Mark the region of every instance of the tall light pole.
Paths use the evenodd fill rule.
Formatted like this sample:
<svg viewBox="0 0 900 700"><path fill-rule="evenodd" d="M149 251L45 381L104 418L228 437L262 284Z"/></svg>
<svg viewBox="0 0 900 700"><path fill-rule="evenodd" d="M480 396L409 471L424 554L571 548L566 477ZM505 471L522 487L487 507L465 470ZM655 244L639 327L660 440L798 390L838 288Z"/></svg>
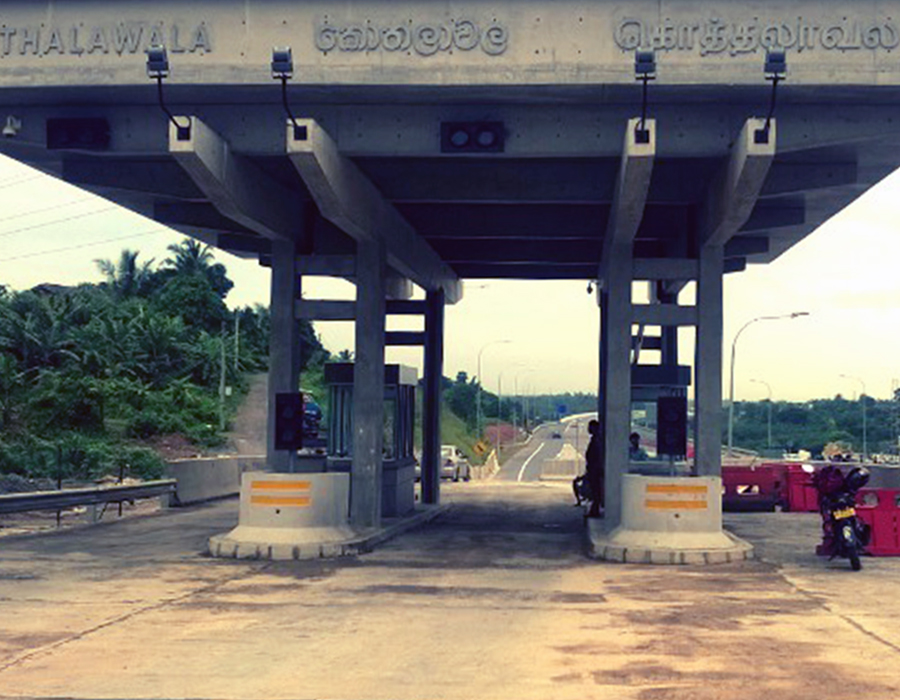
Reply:
<svg viewBox="0 0 900 700"><path fill-rule="evenodd" d="M763 384L768 389L768 405L767 428L767 447L771 450L772 444L772 390L770 385L766 381L757 379L751 379L749 382Z"/></svg>
<svg viewBox="0 0 900 700"><path fill-rule="evenodd" d="M490 346L500 344L507 344L511 342L510 340L495 340L484 344L480 349L477 358L477 374L478 388L476 398L476 424L479 441L483 434L481 401L482 387L483 383L481 369L481 360L483 352Z"/></svg>
<svg viewBox="0 0 900 700"><path fill-rule="evenodd" d="M752 319L743 325L739 330L735 336L732 344L730 368L729 401L728 426L728 439L727 456L733 455L733 434L734 412L734 377L736 349L737 341L744 330L752 324L760 321L790 319L809 315L809 312L792 312L794 313L774 316L763 316Z"/></svg>
<svg viewBox="0 0 900 700"><path fill-rule="evenodd" d="M860 396L860 400L862 404L862 421L863 445L861 461L865 462L868 451L867 450L867 425L866 402L866 387L864 381L860 378L855 376L844 374L840 374L840 377L852 380L859 382L862 388L862 392Z"/></svg>
<svg viewBox="0 0 900 700"><path fill-rule="evenodd" d="M517 373L514 377L514 383L515 399L513 405L514 410L513 415L513 423L514 431L517 430L516 420L515 401L519 401L521 398L519 394L518 383L519 376L527 375L534 372L533 368L527 368ZM527 433L525 410L522 411L523 427ZM524 400L523 403L523 408L524 406Z"/></svg>

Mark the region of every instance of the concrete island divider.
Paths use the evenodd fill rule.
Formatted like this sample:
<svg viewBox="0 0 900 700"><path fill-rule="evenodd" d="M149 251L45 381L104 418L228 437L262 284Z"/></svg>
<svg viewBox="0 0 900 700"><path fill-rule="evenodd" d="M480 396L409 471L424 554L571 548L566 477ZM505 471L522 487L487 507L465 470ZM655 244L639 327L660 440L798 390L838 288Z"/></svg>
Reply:
<svg viewBox="0 0 900 700"><path fill-rule="evenodd" d="M174 505L187 505L237 495L240 491L242 474L248 471L265 469L266 455L254 456L232 456L176 460L167 463L166 474L169 478L174 478L177 482Z"/></svg>
<svg viewBox="0 0 900 700"><path fill-rule="evenodd" d="M590 555L595 558L630 563L673 564L704 564L723 563L751 558L753 549L751 545L722 529L722 482L720 477L669 477L628 474L623 477L622 494L622 523L610 531L603 520L589 519Z"/></svg>

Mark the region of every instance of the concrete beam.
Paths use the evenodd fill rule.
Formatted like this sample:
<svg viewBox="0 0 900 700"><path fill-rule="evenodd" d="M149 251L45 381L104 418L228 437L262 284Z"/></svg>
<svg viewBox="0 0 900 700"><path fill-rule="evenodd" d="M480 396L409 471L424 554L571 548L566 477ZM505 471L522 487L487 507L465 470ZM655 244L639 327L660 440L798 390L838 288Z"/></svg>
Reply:
<svg viewBox="0 0 900 700"><path fill-rule="evenodd" d="M303 138L295 138L295 128L289 124L286 128L288 156L304 181L323 216L358 241L379 241L384 245L388 264L426 290L443 289L447 303L454 303L461 298L462 290L459 279L453 271L387 200L353 162L341 154L331 136L313 119L298 120Z"/></svg>
<svg viewBox="0 0 900 700"><path fill-rule="evenodd" d="M385 345L390 346L402 346L409 347L424 346L426 343L426 333L422 331L387 331L385 335Z"/></svg>
<svg viewBox="0 0 900 700"><path fill-rule="evenodd" d="M333 300L318 300L298 299L295 303L295 318L299 320L334 321L353 321L356 317L356 305L355 301Z"/></svg>
<svg viewBox="0 0 900 700"><path fill-rule="evenodd" d="M756 143L756 133L764 127L765 119L749 118L745 123L732 149L730 158L721 174L713 178L707 199L699 237L701 245L723 245L747 222L756 204L774 158L777 129L775 120L771 120L769 136L765 143Z"/></svg>
<svg viewBox="0 0 900 700"><path fill-rule="evenodd" d="M645 121L643 131L638 131L641 120L634 118L627 121L624 139L623 152L615 187L611 210L603 242L600 273L598 283L602 284L607 275L607 269L615 248L624 245L632 245L643 217L652 174L656 150L656 121L651 119ZM637 134L641 134L644 138L639 140Z"/></svg>
<svg viewBox="0 0 900 700"><path fill-rule="evenodd" d="M180 124L190 119L190 130L188 139L179 139L179 131L174 124L169 123L169 152L221 214L244 227L267 238L294 241L302 227L302 211L291 190L284 187L247 159L233 153L227 141L196 117L177 117Z"/></svg>
<svg viewBox="0 0 900 700"><path fill-rule="evenodd" d="M697 308L693 306L680 306L673 304L634 304L632 308L632 323L653 326L693 326L697 324Z"/></svg>
<svg viewBox="0 0 900 700"><path fill-rule="evenodd" d="M429 306L426 300L389 300L386 305L386 313L389 315L405 315L409 316L424 315L428 312Z"/></svg>

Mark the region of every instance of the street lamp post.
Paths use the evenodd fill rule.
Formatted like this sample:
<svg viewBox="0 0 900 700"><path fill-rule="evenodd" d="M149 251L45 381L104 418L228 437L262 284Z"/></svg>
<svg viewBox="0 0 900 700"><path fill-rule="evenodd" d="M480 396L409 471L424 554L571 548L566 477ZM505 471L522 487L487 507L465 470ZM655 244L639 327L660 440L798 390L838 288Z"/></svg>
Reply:
<svg viewBox="0 0 900 700"><path fill-rule="evenodd" d="M767 428L767 447L771 450L772 444L772 390L770 385L766 381L757 379L751 379L751 383L756 383L763 384L768 389L768 405Z"/></svg>
<svg viewBox="0 0 900 700"><path fill-rule="evenodd" d="M482 389L481 359L484 351L490 346L500 344L507 344L511 342L510 340L495 340L487 343L480 348L477 358L477 374L478 388L476 398L476 423L479 441L483 436L482 413L481 399Z"/></svg>
<svg viewBox="0 0 900 700"><path fill-rule="evenodd" d="M864 382L861 378L854 376L845 374L841 374L840 377L859 382L862 388L862 392L860 396L860 400L862 404L862 421L863 445L861 461L865 463L868 452L867 447L867 424L866 401L866 387Z"/></svg>
<svg viewBox="0 0 900 700"><path fill-rule="evenodd" d="M754 323L761 321L771 320L790 319L809 315L809 312L792 312L794 313L774 316L763 316L752 319L743 325L736 334L732 343L730 369L729 398L728 429L728 440L727 455L732 457L733 451L733 434L734 412L734 377L736 349L737 341L744 330Z"/></svg>

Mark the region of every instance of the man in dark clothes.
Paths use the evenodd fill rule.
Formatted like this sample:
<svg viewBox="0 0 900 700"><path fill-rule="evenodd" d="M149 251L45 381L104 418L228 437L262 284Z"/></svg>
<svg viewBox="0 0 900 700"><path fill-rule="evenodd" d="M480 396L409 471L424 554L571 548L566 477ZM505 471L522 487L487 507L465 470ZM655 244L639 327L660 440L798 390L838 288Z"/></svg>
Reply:
<svg viewBox="0 0 900 700"><path fill-rule="evenodd" d="M586 461L586 475L593 495L593 499L587 517L600 517L600 511L604 504L604 484L605 474L600 423L596 420L591 420L588 425L588 431L591 436L585 455Z"/></svg>

